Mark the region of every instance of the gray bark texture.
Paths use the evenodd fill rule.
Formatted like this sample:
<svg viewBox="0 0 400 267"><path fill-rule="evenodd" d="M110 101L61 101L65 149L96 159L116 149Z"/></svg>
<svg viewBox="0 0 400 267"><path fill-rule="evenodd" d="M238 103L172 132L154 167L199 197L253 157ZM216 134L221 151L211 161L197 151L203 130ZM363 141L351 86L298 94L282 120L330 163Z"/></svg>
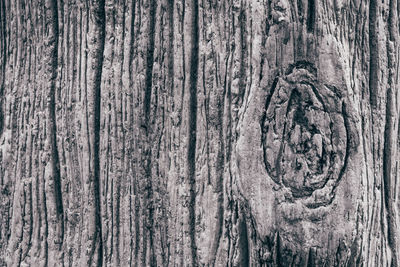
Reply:
<svg viewBox="0 0 400 267"><path fill-rule="evenodd" d="M400 109L399 76L400 0L41 0L0 0L0 266L395 266L400 266Z"/></svg>

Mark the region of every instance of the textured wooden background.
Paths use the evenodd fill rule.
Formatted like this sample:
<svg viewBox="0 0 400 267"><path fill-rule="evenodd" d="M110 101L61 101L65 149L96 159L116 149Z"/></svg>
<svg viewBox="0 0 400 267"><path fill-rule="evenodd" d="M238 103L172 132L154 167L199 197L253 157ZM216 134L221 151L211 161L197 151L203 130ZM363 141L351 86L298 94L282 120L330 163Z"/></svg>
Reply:
<svg viewBox="0 0 400 267"><path fill-rule="evenodd" d="M72 0L0 0L0 265L19 266L393 266L400 264L400 180L399 5L397 0L114 0L85 1Z"/></svg>

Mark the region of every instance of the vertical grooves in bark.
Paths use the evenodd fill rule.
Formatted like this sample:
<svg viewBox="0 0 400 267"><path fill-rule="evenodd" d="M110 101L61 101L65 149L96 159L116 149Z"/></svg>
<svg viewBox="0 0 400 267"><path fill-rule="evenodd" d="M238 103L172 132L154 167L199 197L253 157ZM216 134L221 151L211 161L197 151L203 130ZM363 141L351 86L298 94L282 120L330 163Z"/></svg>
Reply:
<svg viewBox="0 0 400 267"><path fill-rule="evenodd" d="M28 247L25 253L24 258L25 259L29 253L32 247L32 243L33 225L33 214L32 195L32 184L31 180L28 184L29 198L29 204L28 202L29 208L29 238L27 243L28 245ZM25 190L24 191L24 195L26 195Z"/></svg>
<svg viewBox="0 0 400 267"><path fill-rule="evenodd" d="M282 267L283 267L282 260L281 248L281 244L279 232L276 233L276 238L274 246L274 252L275 256L274 261L275 266Z"/></svg>
<svg viewBox="0 0 400 267"><path fill-rule="evenodd" d="M206 150L206 154L207 174L207 185L211 185L211 176L210 155L210 147L209 126L209 94L207 94L206 81L205 72L206 74L206 66L205 68L206 62L206 56L207 55L203 54L203 64L202 69L203 73L202 77L203 87L203 91L204 99L203 104L204 108L205 126L205 134Z"/></svg>
<svg viewBox="0 0 400 267"><path fill-rule="evenodd" d="M132 83L133 65L132 63L134 54L134 46L135 42L134 41L135 33L135 29L136 9L136 0L133 0L132 3L131 13L130 38L129 60L129 78L130 83ZM130 85L131 87L134 85Z"/></svg>
<svg viewBox="0 0 400 267"><path fill-rule="evenodd" d="M181 93L179 116L178 125L180 125L182 120L181 118L183 111L184 99L185 95L186 77L186 60L185 53L186 55L185 42L185 22L186 4L185 0L182 0L182 7L180 19L180 30L177 31L181 34L181 39L182 59L182 63L181 61L182 67L182 79L181 86L182 84ZM179 140L179 144L180 146L180 142Z"/></svg>
<svg viewBox="0 0 400 267"><path fill-rule="evenodd" d="M223 99L221 100L221 96L218 96L219 100L218 101L222 101L222 105L218 105L218 128L219 148L218 148L216 172L217 173L216 182L216 186L215 190L217 194L217 204L216 223L215 234L211 252L211 256L210 265L214 266L217 254L222 233L223 224L224 208L223 204L224 200L223 184L225 164L225 143L223 130L224 120L225 98L225 91L222 96Z"/></svg>
<svg viewBox="0 0 400 267"><path fill-rule="evenodd" d="M138 210L137 189L137 179L135 174L132 182L130 186L130 193L134 195L134 211L133 213L135 217L132 221L132 201L130 201L130 222L131 236L134 226L134 234L135 238L131 238L130 247L131 251L130 252L130 266L132 266L132 250L134 246L133 256L134 256L135 265L137 265L138 252L139 252L138 248L138 244L140 243L138 215L139 208ZM131 15L130 39L129 62L129 75L130 87L133 88L133 62L135 43L134 39L135 37L136 8L136 0L132 0ZM133 106L133 96L130 105ZM129 120L133 123L133 117ZM133 112L131 110L131 115ZM135 242L135 245L132 244Z"/></svg>
<svg viewBox="0 0 400 267"><path fill-rule="evenodd" d="M188 125L188 137L187 160L187 170L190 189L189 218L189 225L190 243L192 262L192 266L197 266L197 252L195 230L196 221L195 220L196 182L196 143L197 121L197 89L198 75L199 53L199 13L198 0L193 0L192 18L191 41L190 75L189 102Z"/></svg>
<svg viewBox="0 0 400 267"><path fill-rule="evenodd" d="M227 103L226 114L227 118L226 127L226 160L227 164L229 181L228 184L227 193L228 211L234 214L233 208L233 191L232 189L233 185L231 163L232 146L233 140L232 125L232 96L231 87L232 81L233 63L232 56L234 52L234 46L232 49L228 48L227 51L228 55L226 63L226 74L224 84L226 96ZM236 243L232 240L233 232L232 234L233 214L228 219L225 228L227 232L228 245L227 254L228 261L232 262L234 243ZM230 29L228 40L232 39L231 38L231 31ZM232 26L234 26L234 19L232 19Z"/></svg>
<svg viewBox="0 0 400 267"><path fill-rule="evenodd" d="M378 7L377 0L370 0L369 9L369 38L370 58L369 83L370 97L370 101L372 108L376 108L377 102L378 83L379 61L378 35L377 30L377 12Z"/></svg>
<svg viewBox="0 0 400 267"><path fill-rule="evenodd" d="M43 208L44 218L43 223L44 221L44 232L43 234L45 238L44 239L44 254L45 261L44 266L47 267L48 265L49 258L48 255L48 246L49 248L48 242L49 244L48 235L49 230L48 221L48 216L47 205L46 207L47 200L45 188L45 184L44 177L43 178L42 176L43 180L41 184L42 188L41 190L42 196L42 201L41 205Z"/></svg>
<svg viewBox="0 0 400 267"><path fill-rule="evenodd" d="M168 13L169 33L169 42L168 47L169 55L168 70L168 74L170 81L170 88L171 96L173 96L174 90L174 39L174 0L169 0L168 3Z"/></svg>
<svg viewBox="0 0 400 267"><path fill-rule="evenodd" d="M245 267L250 266L250 253L249 248L248 233L247 228L246 219L244 215L241 215L240 219L239 220L238 230L239 238L238 247L240 254L240 259L238 263L238 267L239 266Z"/></svg>
<svg viewBox="0 0 400 267"><path fill-rule="evenodd" d="M315 0L308 0L308 6L307 23L307 31L309 32L313 32L315 23Z"/></svg>
<svg viewBox="0 0 400 267"><path fill-rule="evenodd" d="M146 264L147 252L147 242L146 233L148 230L149 236L150 258L150 266L156 266L156 259L153 242L154 238L154 229L153 218L154 214L153 197L153 191L152 176L151 172L152 168L151 160L152 158L151 151L152 141L150 128L151 124L150 118L151 106L152 86L155 40L155 29L157 5L157 1L153 0L150 0L149 5L148 42L146 61L145 85L144 86L145 93L143 106L144 114L144 120L142 124L145 130L144 145L144 158L143 162L144 166L145 191L144 202L144 206L146 210L146 213L144 217L143 230L143 237L142 264Z"/></svg>
<svg viewBox="0 0 400 267"><path fill-rule="evenodd" d="M174 78L175 73L174 66L174 10L174 6L175 0L168 0L168 22L169 26L168 45L168 50L169 54L168 59L168 65L169 87L170 93L169 97L173 98L174 94L174 87L175 83ZM169 227L168 222L170 218L163 209L163 215L166 227L165 232L166 230L166 236L165 241L166 245L167 255L164 259L163 255L163 265L168 267L171 257L170 246L171 244L168 238ZM167 111L174 112L175 108L173 99L168 106Z"/></svg>
<svg viewBox="0 0 400 267"><path fill-rule="evenodd" d="M144 108L144 125L147 129L149 123L150 115L151 100L152 90L152 85L153 63L154 57L155 35L155 28L156 12L157 4L156 0L150 0L150 7L148 35L149 36L148 43L146 63L145 85Z"/></svg>
<svg viewBox="0 0 400 267"><path fill-rule="evenodd" d="M94 21L96 30L98 30L97 42L96 45L94 59L94 81L92 91L93 89L93 117L94 115L92 128L94 141L92 141L93 145L93 185L95 208L95 217L96 229L94 235L95 236L94 245L99 237L99 245L97 259L98 266L101 266L103 257L103 247L102 236L100 198L100 160L99 153L100 137L101 93L101 83L103 60L104 54L103 56L105 41L105 0L99 0L93 8Z"/></svg>
<svg viewBox="0 0 400 267"><path fill-rule="evenodd" d="M393 143L392 139L393 127L393 112L394 108L393 105L392 100L394 96L393 90L390 86L387 91L386 106L386 114L385 125L384 138L383 161L383 177L384 197L384 201L387 213L388 230L388 241L390 248L392 252L392 263L391 267L397 267L397 251L396 247L397 231L395 223L395 214L393 204L394 199L392 196L392 159L394 154L392 149Z"/></svg>
<svg viewBox="0 0 400 267"><path fill-rule="evenodd" d="M23 229L25 229L25 207L26 195L24 187L23 189L23 195L21 191L19 197L21 197L23 196L23 202L21 204L21 227L20 229L22 230L20 236L19 235L17 241L18 253L18 266L21 266L23 250L24 246L22 243L24 239L24 233ZM24 184L22 184L23 188L24 186Z"/></svg>
<svg viewBox="0 0 400 267"><path fill-rule="evenodd" d="M316 266L314 258L314 254L312 249L310 246L308 256L306 260L307 261L306 265L307 267L311 267Z"/></svg>
<svg viewBox="0 0 400 267"><path fill-rule="evenodd" d="M394 130L393 126L394 122L393 118L394 118L395 109L393 103L395 96L393 90L395 83L394 70L396 65L393 53L395 52L391 46L391 41L396 47L395 36L395 17L397 20L397 14L392 14L397 9L393 0L391 0L389 7L389 15L388 24L389 34L387 44L388 62L389 70L388 85L386 101L386 113L385 124L384 139L383 162L383 178L384 196L385 206L387 211L388 235L388 241L392 254L392 267L398 267L397 258L397 245L396 238L397 240L396 215L395 210L393 206L394 196L392 188L395 186L392 182L392 160L396 154L393 149L393 134Z"/></svg>
<svg viewBox="0 0 400 267"><path fill-rule="evenodd" d="M239 16L239 21L238 22L240 25L240 61L239 76L240 74L239 81L239 98L237 102L239 106L242 102L245 94L246 88L246 60L245 58L247 51L246 52L247 46L247 22L246 11L244 7L243 6L243 2L241 2L241 8Z"/></svg>
<svg viewBox="0 0 400 267"><path fill-rule="evenodd" d="M2 72L0 88L0 135L2 134L4 126L4 115L3 108L4 86L5 81L6 59L6 52L7 48L6 37L6 27L5 6L5 0L2 0L0 3L1 30L1 34L0 36L2 44L1 43L2 54L2 58L1 62L2 66ZM3 177L1 177L2 181Z"/></svg>
<svg viewBox="0 0 400 267"><path fill-rule="evenodd" d="M52 36L51 67L51 76L50 99L49 107L50 117L50 130L51 146L52 162L52 166L54 185L54 192L56 207L57 214L61 223L61 240L63 239L64 231L64 210L63 205L61 183L60 166L58 150L57 145L57 135L56 116L55 105L56 107L55 97L56 85L58 62L58 48L59 36L58 13L58 9L57 0L52 0L51 5L52 20L51 22L52 32L54 36Z"/></svg>
<svg viewBox="0 0 400 267"><path fill-rule="evenodd" d="M116 238L116 252L115 256L116 260L115 265L120 266L121 264L121 247L124 247L122 243L124 240L123 232L124 230L124 224L125 214L123 213L124 203L125 205L124 197L126 193L126 188L127 184L125 179L119 174L117 182L116 212L116 223L117 227ZM126 144L126 128L127 124L125 124L126 118L127 117L126 112L126 99L121 95L120 103L121 107L120 112L120 119L122 135L121 139L123 144ZM120 21L122 30L122 41L120 45L120 55L123 60L125 57L125 50L124 48L127 43L125 39L126 37L125 30L127 30L125 21L126 19L127 4L123 1L122 21ZM123 145L121 155L122 153L122 160L121 164L125 174L127 172L126 163L125 165L126 156L128 149ZM121 75L119 81L119 85L121 89L124 87L123 77L124 69L124 62L121 63L120 71Z"/></svg>

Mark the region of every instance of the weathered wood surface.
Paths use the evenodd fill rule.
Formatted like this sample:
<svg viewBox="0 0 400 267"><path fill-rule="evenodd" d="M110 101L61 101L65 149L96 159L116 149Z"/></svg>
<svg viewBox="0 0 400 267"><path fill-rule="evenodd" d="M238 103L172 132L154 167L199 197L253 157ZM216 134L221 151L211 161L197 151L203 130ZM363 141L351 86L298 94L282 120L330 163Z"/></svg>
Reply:
<svg viewBox="0 0 400 267"><path fill-rule="evenodd" d="M0 0L0 266L362 266L397 266L400 262L400 182L399 6L397 0L262 0L118 0L33 0Z"/></svg>

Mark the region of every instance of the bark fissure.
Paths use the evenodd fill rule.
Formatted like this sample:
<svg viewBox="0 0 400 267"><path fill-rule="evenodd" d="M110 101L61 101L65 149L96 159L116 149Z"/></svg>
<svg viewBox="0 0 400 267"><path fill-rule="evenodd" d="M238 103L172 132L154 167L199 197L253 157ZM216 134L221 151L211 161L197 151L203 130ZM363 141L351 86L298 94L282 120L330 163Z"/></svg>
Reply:
<svg viewBox="0 0 400 267"><path fill-rule="evenodd" d="M245 8L243 6L243 1L241 1L241 7L239 18L238 18L240 26L240 67L239 71L238 98L235 104L239 106L241 105L246 91L247 79L246 73L247 65L247 36L247 17Z"/></svg>
<svg viewBox="0 0 400 267"><path fill-rule="evenodd" d="M57 0L52 0L50 9L52 14L51 19L52 34L51 39L51 71L50 90L49 97L50 95L49 110L50 115L49 122L50 129L49 132L51 141L52 167L53 176L54 184L54 193L56 205L56 209L61 225L61 247L64 233L64 211L62 193L61 182L60 165L59 154L57 145L56 102L56 87L58 67L58 50L59 36L58 13L58 7Z"/></svg>
<svg viewBox="0 0 400 267"><path fill-rule="evenodd" d="M156 16L157 4L155 0L151 0L150 2L148 31L148 42L146 60L145 88L145 93L143 102L144 108L144 127L148 128L148 124L150 120L151 102L152 88L153 66L155 43L155 26Z"/></svg>
<svg viewBox="0 0 400 267"><path fill-rule="evenodd" d="M239 239L238 241L239 245L238 247L239 251L239 259L237 265L237 266L241 266L245 267L250 266L250 258L249 243L248 230L246 221L246 217L242 214L239 219L238 231Z"/></svg>
<svg viewBox="0 0 400 267"><path fill-rule="evenodd" d="M377 22L378 0L370 0L369 7L369 48L370 52L369 61L369 83L370 103L373 109L377 107L377 101L379 86L379 52L378 41Z"/></svg>
<svg viewBox="0 0 400 267"><path fill-rule="evenodd" d="M5 4L5 0L0 1L1 22L0 20L1 25L1 36L0 36L2 44L1 43L2 55L1 61L2 65L1 83L0 88L0 136L2 135L4 126L4 118L3 101L4 103L3 97L4 99L5 83L6 77L5 77L7 62L7 51L6 30L6 17L5 15L6 11ZM3 177L2 176L0 181L2 181Z"/></svg>
<svg viewBox="0 0 400 267"><path fill-rule="evenodd" d="M187 156L187 172L189 187L189 217L190 245L192 266L198 266L197 257L196 234L196 211L195 207L196 203L196 158L197 112L197 88L198 76L199 54L199 8L198 0L194 0L192 3L191 36L190 68L188 116L188 133Z"/></svg>
<svg viewBox="0 0 400 267"><path fill-rule="evenodd" d="M146 60L145 85L144 83L143 115L144 120L141 125L144 129L144 137L143 135L144 142L143 167L145 183L144 207L143 228L143 237L142 264L146 264L147 260L147 242L149 242L149 262L150 266L157 266L154 250L154 200L153 202L154 193L152 177L152 144L154 140L153 130L153 119L151 116L151 111L153 79L153 68L154 60L156 21L157 2L154 0L150 0L149 5L148 37Z"/></svg>
<svg viewBox="0 0 400 267"><path fill-rule="evenodd" d="M48 265L49 258L49 254L48 249L49 251L49 247L48 242L49 244L48 236L48 224L49 226L48 219L48 212L46 203L47 201L46 193L45 188L45 183L44 179L43 179L40 184L42 185L41 192L42 190L42 195L41 199L42 201L41 206L43 207L44 219L44 232L43 234L45 238L44 241L44 257L45 261L44 266L47 267ZM42 172L40 175L44 176Z"/></svg>
<svg viewBox="0 0 400 267"><path fill-rule="evenodd" d="M315 14L316 10L315 5L315 0L308 0L307 20L307 30L308 32L312 32L314 31L315 19Z"/></svg>
<svg viewBox="0 0 400 267"><path fill-rule="evenodd" d="M170 81L170 91L171 97L174 93L174 83L175 85L174 75L175 71L174 70L174 55L173 57L174 51L174 0L168 0L168 24L169 22L168 49L169 58L168 61L168 73ZM172 102L172 110L174 110L174 106Z"/></svg>
<svg viewBox="0 0 400 267"><path fill-rule="evenodd" d="M130 82L132 82L133 68L133 60L134 56L135 40L134 41L135 33L135 26L136 20L135 22L136 16L136 0L133 0L132 3L131 11L130 36L130 40L129 59L129 72Z"/></svg>
<svg viewBox="0 0 400 267"><path fill-rule="evenodd" d="M89 125L93 132L92 134L93 138L91 141L92 147L92 157L91 157L93 172L90 183L93 191L91 192L94 203L94 231L91 252L90 252L88 264L91 265L93 261L93 256L97 257L96 262L98 266L102 266L103 262L103 248L102 225L101 213L100 174L100 159L99 152L100 140L101 96L101 86L103 63L104 56L105 36L106 32L105 27L105 22L106 18L105 11L105 0L99 0L94 2L91 11L94 21L94 27L96 36L92 36L95 38L93 54L93 88L90 88L93 98L93 109L89 112L93 114ZM97 255L93 255L96 251Z"/></svg>
<svg viewBox="0 0 400 267"><path fill-rule="evenodd" d="M393 149L394 116L395 111L394 104L395 95L392 88L395 87L395 82L394 71L395 65L392 45L397 43L394 38L395 34L395 23L394 19L398 15L393 13L397 9L393 0L390 1L389 18L389 25L387 47L389 71L388 84L386 95L386 111L384 137L383 158L383 178L384 198L384 202L387 214L387 229L388 241L392 254L392 260L391 267L395 267L398 266L397 246L398 234L396 223L396 213L393 204L395 197L394 193L396 184L393 181L392 169L393 165L393 156L396 153Z"/></svg>

